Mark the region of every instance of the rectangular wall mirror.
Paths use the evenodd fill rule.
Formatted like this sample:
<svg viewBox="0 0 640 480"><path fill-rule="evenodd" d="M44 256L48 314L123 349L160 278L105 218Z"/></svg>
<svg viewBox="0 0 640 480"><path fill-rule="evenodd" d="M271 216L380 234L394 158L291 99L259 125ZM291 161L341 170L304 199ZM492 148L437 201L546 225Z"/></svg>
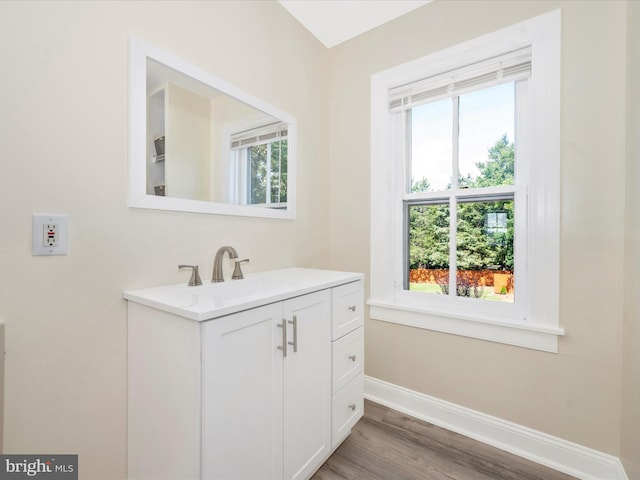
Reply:
<svg viewBox="0 0 640 480"><path fill-rule="evenodd" d="M296 123L293 117L227 83L210 73L202 70L133 36L130 40L129 77L129 128L129 203L130 207L218 214L290 219L295 218L295 167Z"/></svg>

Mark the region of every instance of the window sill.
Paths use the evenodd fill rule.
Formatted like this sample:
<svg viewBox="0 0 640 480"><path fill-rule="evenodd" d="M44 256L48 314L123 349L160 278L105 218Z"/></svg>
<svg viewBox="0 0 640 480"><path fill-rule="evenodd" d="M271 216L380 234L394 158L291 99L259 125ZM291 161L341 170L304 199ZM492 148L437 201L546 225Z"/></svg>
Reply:
<svg viewBox="0 0 640 480"><path fill-rule="evenodd" d="M558 337L565 334L564 329L551 327L547 325L526 323L504 322L431 311L425 309L384 300L371 299L367 302L370 307L370 318L377 320L446 333L549 352L558 353Z"/></svg>

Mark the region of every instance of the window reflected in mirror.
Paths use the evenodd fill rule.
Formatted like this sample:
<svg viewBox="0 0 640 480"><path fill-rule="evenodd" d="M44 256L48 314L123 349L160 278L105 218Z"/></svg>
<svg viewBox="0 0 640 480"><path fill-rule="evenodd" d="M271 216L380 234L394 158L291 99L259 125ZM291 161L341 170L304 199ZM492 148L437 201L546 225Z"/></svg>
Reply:
<svg viewBox="0 0 640 480"><path fill-rule="evenodd" d="M274 208L286 208L287 200L288 142L288 129L286 124L277 123L231 135L231 148L233 153L232 164L234 169L233 194L236 203L244 205L253 205Z"/></svg>

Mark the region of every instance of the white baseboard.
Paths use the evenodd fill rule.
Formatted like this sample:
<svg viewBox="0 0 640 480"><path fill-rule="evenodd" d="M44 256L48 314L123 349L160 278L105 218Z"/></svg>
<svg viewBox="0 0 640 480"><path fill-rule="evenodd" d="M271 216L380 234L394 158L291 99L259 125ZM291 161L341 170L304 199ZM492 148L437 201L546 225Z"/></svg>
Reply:
<svg viewBox="0 0 640 480"><path fill-rule="evenodd" d="M414 391L371 377L365 376L365 398L406 414L472 438L530 460L584 480L629 480L619 458L510 422Z"/></svg>

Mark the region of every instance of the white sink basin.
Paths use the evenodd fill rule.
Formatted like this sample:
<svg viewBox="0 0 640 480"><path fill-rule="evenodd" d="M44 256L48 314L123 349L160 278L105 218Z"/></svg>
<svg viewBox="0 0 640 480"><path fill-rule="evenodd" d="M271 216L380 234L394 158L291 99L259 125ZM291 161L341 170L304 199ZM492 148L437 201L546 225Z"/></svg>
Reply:
<svg viewBox="0 0 640 480"><path fill-rule="evenodd" d="M278 301L289 297L306 293L316 290L318 286L327 288L342 283L347 279L354 277L354 273L309 269L292 268L248 275L243 280L229 280L219 283L206 283L201 286L189 287L184 284L170 285L130 291L125 292L124 297L130 301L152 307L198 321L207 320Z"/></svg>
<svg viewBox="0 0 640 480"><path fill-rule="evenodd" d="M212 302L217 306L247 301L249 299L266 296L270 296L277 292L288 291L296 287L294 283L277 279L256 276L252 276L241 280L234 280L218 283L208 283L195 287L190 287L186 286L178 290L176 294L195 299L200 302Z"/></svg>

